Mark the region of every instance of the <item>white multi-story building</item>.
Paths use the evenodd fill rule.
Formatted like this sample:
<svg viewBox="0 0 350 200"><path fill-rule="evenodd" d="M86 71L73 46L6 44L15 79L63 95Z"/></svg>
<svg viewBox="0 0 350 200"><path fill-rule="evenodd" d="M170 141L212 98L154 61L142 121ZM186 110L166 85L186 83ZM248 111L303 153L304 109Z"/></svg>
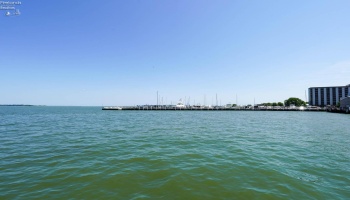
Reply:
<svg viewBox="0 0 350 200"><path fill-rule="evenodd" d="M308 89L309 99L309 105L316 106L320 106L335 105L339 102L341 98L344 98L350 96L350 84L349 84L345 86L339 86L319 87L312 87Z"/></svg>

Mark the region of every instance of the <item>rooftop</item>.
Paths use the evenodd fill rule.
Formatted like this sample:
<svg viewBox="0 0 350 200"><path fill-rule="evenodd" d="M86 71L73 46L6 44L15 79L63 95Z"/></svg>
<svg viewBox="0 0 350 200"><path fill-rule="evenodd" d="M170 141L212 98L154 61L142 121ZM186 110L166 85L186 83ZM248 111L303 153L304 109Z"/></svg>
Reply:
<svg viewBox="0 0 350 200"><path fill-rule="evenodd" d="M327 88L340 87L350 87L350 84L343 86L328 86L314 87L309 87L309 89L314 88Z"/></svg>

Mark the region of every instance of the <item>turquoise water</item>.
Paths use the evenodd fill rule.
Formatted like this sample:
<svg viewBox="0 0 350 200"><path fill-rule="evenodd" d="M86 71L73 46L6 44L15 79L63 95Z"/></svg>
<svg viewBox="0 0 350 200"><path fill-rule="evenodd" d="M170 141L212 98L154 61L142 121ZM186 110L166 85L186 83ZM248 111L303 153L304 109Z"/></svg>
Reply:
<svg viewBox="0 0 350 200"><path fill-rule="evenodd" d="M313 112L300 112L198 111L102 111L100 107L0 107L0 199L191 199L350 199L350 115Z"/></svg>

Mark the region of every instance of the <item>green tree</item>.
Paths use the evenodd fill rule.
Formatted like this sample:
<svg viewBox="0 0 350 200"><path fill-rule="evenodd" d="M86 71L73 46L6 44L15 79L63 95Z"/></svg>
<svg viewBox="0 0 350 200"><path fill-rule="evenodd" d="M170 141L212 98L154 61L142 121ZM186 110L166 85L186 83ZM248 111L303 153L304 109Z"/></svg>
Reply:
<svg viewBox="0 0 350 200"><path fill-rule="evenodd" d="M277 104L278 106L282 106L285 105L281 102L278 102Z"/></svg>
<svg viewBox="0 0 350 200"><path fill-rule="evenodd" d="M271 106L277 106L277 103L275 102L271 104L273 105Z"/></svg>
<svg viewBox="0 0 350 200"><path fill-rule="evenodd" d="M232 104L232 107L236 107L237 105L236 104Z"/></svg>
<svg viewBox="0 0 350 200"><path fill-rule="evenodd" d="M294 97L292 97L284 101L285 106L289 106L293 104L293 105L298 106L306 106L306 103L302 100L298 98Z"/></svg>

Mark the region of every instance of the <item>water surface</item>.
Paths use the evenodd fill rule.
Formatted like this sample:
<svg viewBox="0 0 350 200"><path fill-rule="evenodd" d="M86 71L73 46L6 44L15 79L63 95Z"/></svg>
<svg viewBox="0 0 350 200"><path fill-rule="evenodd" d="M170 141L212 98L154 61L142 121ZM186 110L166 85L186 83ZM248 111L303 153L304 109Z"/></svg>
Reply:
<svg viewBox="0 0 350 200"><path fill-rule="evenodd" d="M313 112L297 112L201 111L102 111L100 107L0 107L0 199L65 199L69 198L86 199L350 199L350 131L349 127L350 115Z"/></svg>

